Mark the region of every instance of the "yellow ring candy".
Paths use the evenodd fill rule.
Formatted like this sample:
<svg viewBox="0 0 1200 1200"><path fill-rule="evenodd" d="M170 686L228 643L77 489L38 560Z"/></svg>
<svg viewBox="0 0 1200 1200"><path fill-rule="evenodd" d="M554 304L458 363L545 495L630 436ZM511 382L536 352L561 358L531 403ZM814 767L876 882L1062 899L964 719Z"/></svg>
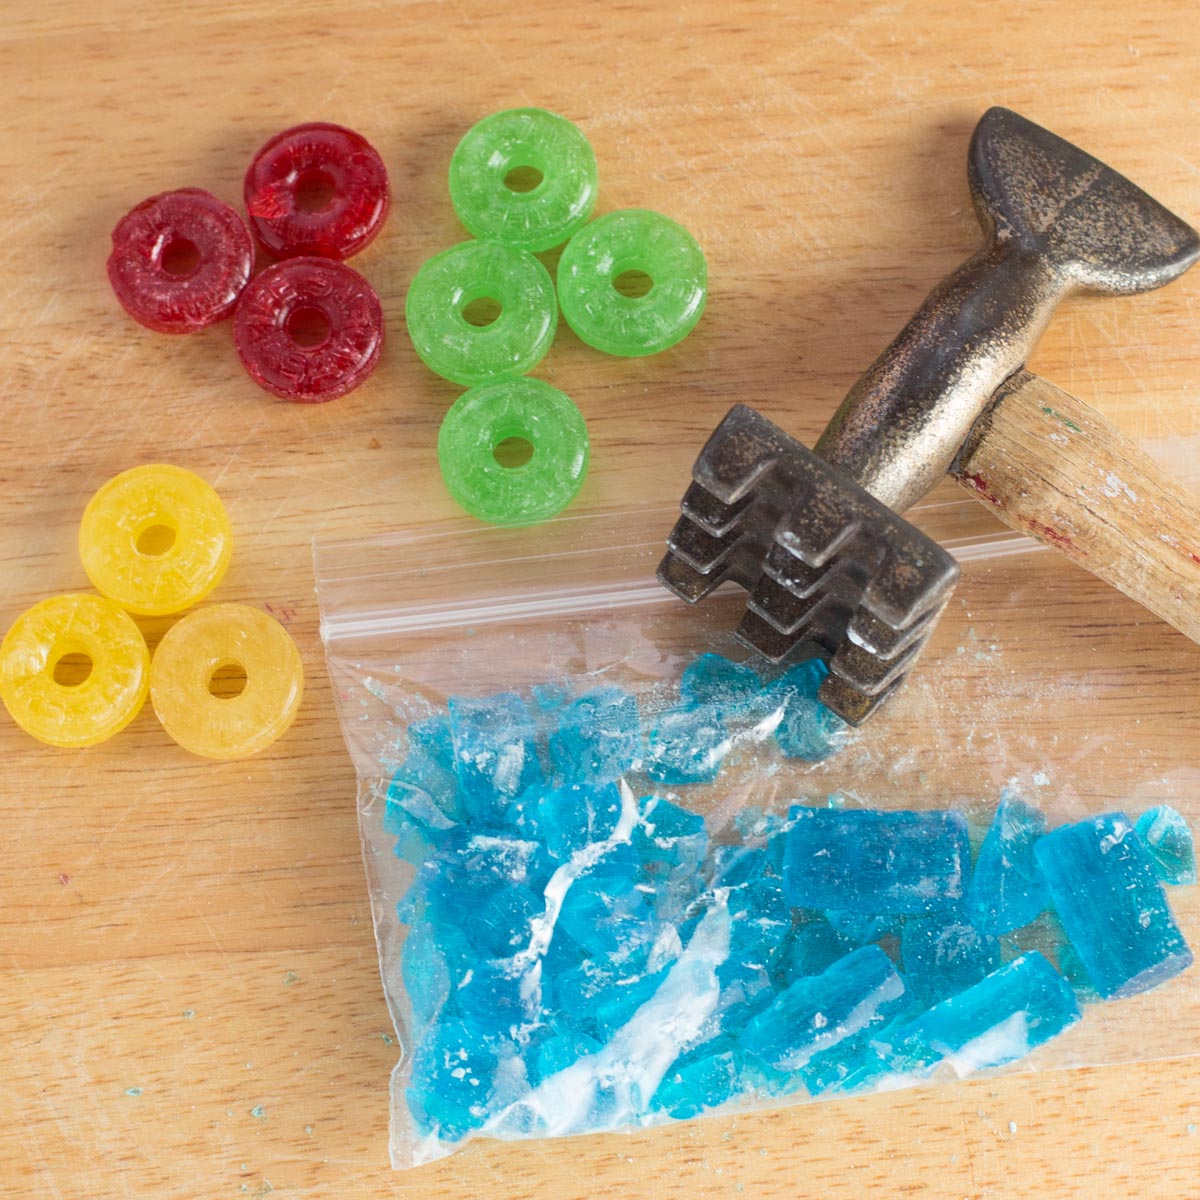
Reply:
<svg viewBox="0 0 1200 1200"><path fill-rule="evenodd" d="M283 734L293 721L303 693L303 668L295 642L279 623L258 609L239 604L221 604L202 608L180 619L163 637L153 656L150 685L153 708L168 734L187 751L211 759L241 759L259 752ZM224 697L213 690L214 677L231 668L244 673L245 685L239 694Z"/></svg>
<svg viewBox="0 0 1200 1200"><path fill-rule="evenodd" d="M149 682L150 656L143 635L128 614L114 602L91 594L67 594L41 601L17 618L0 645L0 698L18 725L42 743L63 747L84 747L98 744L124 728L138 713L146 699ZM90 659L90 670L79 682L61 681L64 658ZM85 662L79 661L75 672L77 676L88 670Z"/></svg>
<svg viewBox="0 0 1200 1200"><path fill-rule="evenodd" d="M105 483L87 504L80 527L79 548L85 571L96 589L132 613L157 616L180 612L207 596L225 575L232 551L232 531L224 506L212 487L192 472L171 465L155 464L129 469Z"/></svg>

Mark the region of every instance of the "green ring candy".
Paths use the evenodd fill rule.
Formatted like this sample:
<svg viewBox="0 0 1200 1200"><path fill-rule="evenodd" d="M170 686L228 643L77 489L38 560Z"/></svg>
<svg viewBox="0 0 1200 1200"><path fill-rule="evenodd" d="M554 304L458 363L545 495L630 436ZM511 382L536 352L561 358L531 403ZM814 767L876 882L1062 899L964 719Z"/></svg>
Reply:
<svg viewBox="0 0 1200 1200"><path fill-rule="evenodd" d="M695 240L681 225L660 214L646 210L628 209L607 214L581 230L570 240L559 261L557 283L562 314L570 327L584 342L609 354L631 357L657 353L677 343L694 327L705 307L707 270L704 254ZM652 281L648 291L636 298L618 291L615 282L624 272L642 272Z"/></svg>
<svg viewBox="0 0 1200 1200"><path fill-rule="evenodd" d="M450 198L461 222L474 236L533 252L550 249L563 243L587 221L595 206L598 189L598 170L593 150L583 133L568 119L536 107L503 111L482 119L466 133L452 156L449 173ZM516 190L506 182L511 171L528 168L542 176L530 190Z"/></svg>
<svg viewBox="0 0 1200 1200"><path fill-rule="evenodd" d="M448 409L438 435L438 456L444 480L453 498L472 515L496 525L534 524L554 516L575 497L585 477L589 460L589 442L585 420L567 395L538 379L526 377L489 383L467 391ZM495 456L498 445L513 438L522 439L533 447L529 461L517 466L502 466Z"/></svg>
<svg viewBox="0 0 1200 1200"><path fill-rule="evenodd" d="M494 379L521 375L534 367L548 351L557 327L557 310L553 282L545 267L530 253L495 243L464 242L432 257L423 264L412 281L405 300L405 319L414 349L426 365L441 376L468 387ZM491 299L500 305L499 315L488 325L473 325L463 313L473 301Z"/></svg>

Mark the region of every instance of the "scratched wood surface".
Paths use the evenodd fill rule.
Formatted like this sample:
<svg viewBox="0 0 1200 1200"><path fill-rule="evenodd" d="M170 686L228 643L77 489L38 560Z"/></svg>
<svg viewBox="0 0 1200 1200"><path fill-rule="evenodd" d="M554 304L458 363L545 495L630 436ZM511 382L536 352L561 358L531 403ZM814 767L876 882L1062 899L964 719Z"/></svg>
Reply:
<svg viewBox="0 0 1200 1200"><path fill-rule="evenodd" d="M517 104L543 104L581 122L600 158L603 206L663 209L693 229L710 257L711 308L690 340L651 361L602 360L563 332L541 373L573 394L591 425L594 463L582 505L675 501L697 445L733 399L745 399L811 441L841 395L938 278L977 245L962 169L969 130L987 104L1004 103L1085 145L1192 220L1200 218L1200 33L1191 3L847 5L698 0L682 4L392 3L242 0L10 0L0 34L0 514L0 626L39 597L87 585L73 544L80 510L98 484L130 464L165 459L201 472L223 493L238 536L233 566L217 597L269 606L298 638L310 687L297 727L270 752L245 764L205 764L171 745L148 711L109 745L81 753L43 749L0 720L0 1196L77 1198L262 1196L545 1197L1193 1197L1200 1160L1200 1070L1195 1059L1043 1073L563 1143L473 1147L444 1163L396 1176L386 1166L387 1075L396 1057L378 979L354 815L354 781L322 665L310 543L455 516L436 475L434 432L455 388L424 373L405 341L401 312L405 286L423 257L462 238L448 203L444 170L457 137L481 114ZM236 202L248 157L271 132L305 118L346 122L373 140L391 169L395 207L383 236L355 262L381 292L390 342L370 384L340 402L308 409L270 401L238 369L226 327L181 340L148 333L121 315L103 279L109 229L132 203L158 190L194 184ZM1200 650L1073 566L1044 553L971 570L931 650L931 668L953 673L965 709L993 688L993 655L961 652L978 639L1015 664L1086 667L1108 689L1111 756L1080 760L1070 737L1047 737L1048 769L1065 787L1143 762L1185 781L1200 737ZM1200 275L1145 297L1068 304L1031 365L1097 407L1174 471L1194 471L1200 427ZM1115 1057L1170 1052L1169 1011L1150 1022L1112 1016ZM1070 716L1070 695L1030 693L1029 717L1046 730ZM1053 610L1053 629L1032 629L1028 613ZM1195 900L1182 900L1189 932L1200 932Z"/></svg>

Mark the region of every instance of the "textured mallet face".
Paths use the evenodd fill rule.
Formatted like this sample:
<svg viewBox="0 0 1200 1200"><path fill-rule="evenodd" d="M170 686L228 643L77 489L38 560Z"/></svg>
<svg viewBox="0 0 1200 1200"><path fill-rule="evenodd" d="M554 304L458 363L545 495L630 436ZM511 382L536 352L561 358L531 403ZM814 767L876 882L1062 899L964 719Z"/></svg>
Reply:
<svg viewBox="0 0 1200 1200"><path fill-rule="evenodd" d="M951 555L843 474L746 405L733 407L700 454L658 574L664 585L692 604L728 580L741 585L751 594L737 637L773 661L818 655L828 661L831 673L821 688L821 701L851 723L860 723L900 683L921 650L960 573Z"/></svg>

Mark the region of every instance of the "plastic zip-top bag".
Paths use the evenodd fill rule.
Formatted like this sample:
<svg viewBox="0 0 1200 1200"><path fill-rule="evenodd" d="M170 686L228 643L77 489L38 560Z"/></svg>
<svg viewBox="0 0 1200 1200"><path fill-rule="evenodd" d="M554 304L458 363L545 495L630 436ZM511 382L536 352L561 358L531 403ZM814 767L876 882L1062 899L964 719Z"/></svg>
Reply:
<svg viewBox="0 0 1200 1200"><path fill-rule="evenodd" d="M584 1133L959 1078L977 1072L1099 1064L1200 1052L1200 990L1188 947L1200 932L1189 831L1200 814L1195 666L1151 679L1140 667L1145 648L1171 632L1117 602L1111 630L1075 629L1066 590L1104 586L1018 536L997 532L968 500L926 505L915 518L964 562L963 580L917 668L896 697L862 728L848 729L816 700L822 664L765 665L731 637L746 596L732 587L689 609L653 579L674 514L664 508L566 519L534 528L428 527L316 549L322 630L345 738L357 768L361 833L385 990L402 1050L392 1077L391 1157L397 1167L433 1160L476 1136L516 1139Z"/></svg>

